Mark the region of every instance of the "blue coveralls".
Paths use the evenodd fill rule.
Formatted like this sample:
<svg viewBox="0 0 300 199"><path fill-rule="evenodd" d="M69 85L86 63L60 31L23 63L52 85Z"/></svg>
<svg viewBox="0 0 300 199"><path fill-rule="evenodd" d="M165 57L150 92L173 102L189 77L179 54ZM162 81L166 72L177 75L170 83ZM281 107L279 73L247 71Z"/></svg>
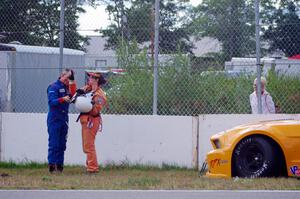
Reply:
<svg viewBox="0 0 300 199"><path fill-rule="evenodd" d="M66 146L68 129L68 112L69 104L65 102L59 102L59 98L69 95L69 91L66 85L61 82L62 81L57 80L57 81L50 85L47 90L49 111L47 119L48 135L49 135L48 142L48 163L50 164L63 165L64 161L64 151L66 150Z"/></svg>

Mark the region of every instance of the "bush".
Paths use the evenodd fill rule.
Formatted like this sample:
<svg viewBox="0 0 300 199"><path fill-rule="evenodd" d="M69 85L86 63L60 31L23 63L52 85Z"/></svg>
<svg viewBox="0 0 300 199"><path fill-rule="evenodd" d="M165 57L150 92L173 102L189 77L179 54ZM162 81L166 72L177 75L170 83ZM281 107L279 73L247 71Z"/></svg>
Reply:
<svg viewBox="0 0 300 199"><path fill-rule="evenodd" d="M237 77L229 77L224 74L211 74L203 76L191 69L188 57L178 53L171 61L159 67L158 98L158 114L163 115L188 115L211 114L239 114L251 112L249 95L254 91L252 86L255 75L245 75ZM121 50L119 55L121 60L126 60L124 67L127 71L125 75L111 79L110 82L112 86L107 92L109 99L110 108L106 113L121 114L152 114L153 94L153 71L147 58L146 50L138 53L138 50L131 49L126 51ZM280 106L283 113L300 113L300 82L299 78L286 76L277 74L273 71L270 71L267 78L267 89L273 98L274 102ZM129 55L130 50L134 55ZM136 44L134 48L138 48Z"/></svg>

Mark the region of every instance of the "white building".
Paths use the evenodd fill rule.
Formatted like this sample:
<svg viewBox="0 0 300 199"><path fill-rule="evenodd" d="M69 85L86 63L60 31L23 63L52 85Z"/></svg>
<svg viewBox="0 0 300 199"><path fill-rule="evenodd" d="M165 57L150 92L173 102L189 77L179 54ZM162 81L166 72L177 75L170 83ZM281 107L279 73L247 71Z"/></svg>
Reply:
<svg viewBox="0 0 300 199"><path fill-rule="evenodd" d="M291 76L300 75L300 60L284 58L262 58L261 61L263 68L262 74L267 76L267 72L272 68L274 68L276 72L280 74L289 75ZM232 60L227 62L225 62L225 70L228 71L233 71L251 73L256 73L257 69L256 62L256 58L232 58Z"/></svg>
<svg viewBox="0 0 300 199"><path fill-rule="evenodd" d="M104 70L110 68L118 68L122 66L118 66L117 56L114 50L109 50L105 49L106 39L100 36L89 36L89 45L85 46L86 50L86 62L87 66L96 68ZM221 45L219 41L215 39L209 37L205 37L200 40L196 40L195 38L191 38L192 42L193 42L195 47L192 51L194 55L199 57L204 56L209 53L215 53L221 51ZM162 62L166 62L172 58L172 55L163 55L159 54L159 60ZM149 42L145 42L144 46L150 46ZM149 54L149 61L151 57Z"/></svg>
<svg viewBox="0 0 300 199"><path fill-rule="evenodd" d="M46 92L48 85L56 80L60 74L59 63L59 48L51 47L32 46L16 44L0 44L0 111L25 112L46 112L47 110ZM84 74L85 58L85 53L82 51L64 48L64 67L69 67L74 69L76 74ZM84 82L84 76L78 75L77 82L82 86Z"/></svg>
<svg viewBox="0 0 300 199"><path fill-rule="evenodd" d="M86 62L87 66L92 67L94 67L100 69L114 68L118 68L117 56L114 50L106 50L105 47L106 39L100 36L89 36L89 45L85 46L86 50Z"/></svg>

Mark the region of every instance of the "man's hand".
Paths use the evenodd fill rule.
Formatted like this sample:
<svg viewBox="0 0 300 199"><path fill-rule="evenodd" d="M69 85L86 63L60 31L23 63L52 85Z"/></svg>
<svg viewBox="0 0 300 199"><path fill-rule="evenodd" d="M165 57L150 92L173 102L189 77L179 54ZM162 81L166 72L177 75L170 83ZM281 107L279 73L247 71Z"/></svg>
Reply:
<svg viewBox="0 0 300 199"><path fill-rule="evenodd" d="M67 95L68 96L64 96L63 99L65 102L70 103L71 101L70 97Z"/></svg>
<svg viewBox="0 0 300 199"><path fill-rule="evenodd" d="M74 76L74 71L72 70L70 70L70 74L71 73L69 77L70 82L71 81L74 81L75 77Z"/></svg>

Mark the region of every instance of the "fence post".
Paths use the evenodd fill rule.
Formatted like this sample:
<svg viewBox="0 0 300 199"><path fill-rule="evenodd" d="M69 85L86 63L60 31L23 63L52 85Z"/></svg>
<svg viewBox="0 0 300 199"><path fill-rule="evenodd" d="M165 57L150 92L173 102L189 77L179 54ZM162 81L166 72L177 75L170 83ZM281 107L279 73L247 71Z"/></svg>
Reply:
<svg viewBox="0 0 300 199"><path fill-rule="evenodd" d="M262 114L262 109L261 92L261 67L260 58L261 54L260 49L260 23L259 8L260 0L255 0L255 15L256 33L256 57L257 75L257 83L256 81L257 87L257 91L258 109L258 113L261 114Z"/></svg>
<svg viewBox="0 0 300 199"><path fill-rule="evenodd" d="M158 63L159 45L159 5L160 1L159 0L155 0L155 34L154 49L155 53L154 58L154 73L153 92L153 115L157 115L157 102L158 84Z"/></svg>
<svg viewBox="0 0 300 199"><path fill-rule="evenodd" d="M60 0L60 10L61 8L60 13L60 34L59 32L60 41L59 48L60 46L59 62L59 73L61 74L63 66L63 56L64 40L64 22L65 8L65 4L64 0Z"/></svg>

